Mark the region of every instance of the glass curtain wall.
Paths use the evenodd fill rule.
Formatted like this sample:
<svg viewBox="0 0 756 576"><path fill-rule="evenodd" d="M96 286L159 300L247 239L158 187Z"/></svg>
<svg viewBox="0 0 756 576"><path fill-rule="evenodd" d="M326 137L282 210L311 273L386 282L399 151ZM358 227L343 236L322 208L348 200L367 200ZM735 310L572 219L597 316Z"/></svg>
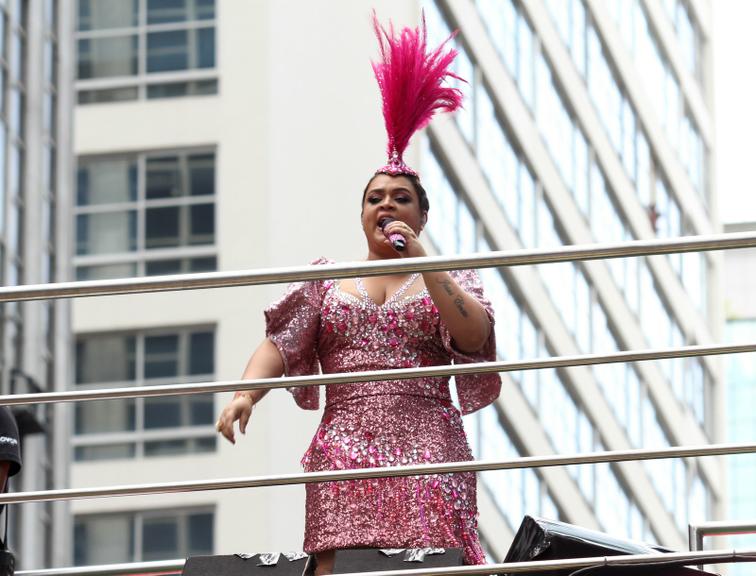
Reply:
<svg viewBox="0 0 756 576"><path fill-rule="evenodd" d="M25 158L26 62L27 45L26 22L27 2L2 3L0 5L0 260L3 285L12 286L24 283L23 240L24 230L23 221ZM22 307L16 302L2 303L2 358L4 382L8 382L10 370L21 366L23 354L23 324Z"/></svg>
<svg viewBox="0 0 756 576"><path fill-rule="evenodd" d="M756 419L752 408L756 403L756 389L753 385L756 374L756 360L750 355L730 355L726 360L728 430L728 442L748 442L752 438ZM756 518L756 489L750 480L756 475L756 457L751 454L733 456L727 459L729 505L727 520L749 522ZM728 321L725 334L727 342L734 343L753 341L756 336L756 318L743 318ZM756 533L730 536L729 545L739 549L752 549L756 542ZM732 576L746 576L752 572L747 564L736 564L728 567L728 573Z"/></svg>
<svg viewBox="0 0 756 576"><path fill-rule="evenodd" d="M560 173L599 242L615 242L633 239L588 141L569 111L536 35L521 6L510 0L477 0L476 5L503 64L515 82ZM501 121L485 77L466 48L464 29L455 39L458 73L468 79L465 110L455 116L457 126L474 154L493 194L524 247L550 247L568 242L560 232L560 214L545 198L540 182ZM663 201L665 219L660 219L657 233L662 236L683 234L681 211L658 177L656 183L649 179L654 156L607 63L581 1L559 3L559 9L575 10L567 20L575 25L569 35L578 71L596 84L590 93L605 95L596 105L614 148L639 191L639 200L648 206ZM610 317L579 263L540 265L538 274L581 352L612 352L625 348L613 333ZM423 176L428 188L434 190L434 205L428 227L429 235L441 253L459 253L515 247L491 246L488 234L430 139L423 148ZM578 452L604 449L591 421L571 395L558 372L532 371L512 375L538 415L556 452ZM631 364L594 367L592 373L633 446L667 446L671 443L643 381ZM660 295L652 273L644 259L617 259L606 263L648 338L649 348L685 345L682 331ZM549 327L540 327L528 311L526 301L499 271L485 270L480 273L497 310L497 334L500 357L511 360L549 355ZM632 495L610 465L578 468L571 472L602 527L618 527L619 534L634 538L654 539ZM690 519L705 517L707 506L706 484L698 469L679 460L650 462L645 467L682 536ZM663 371L682 406L705 425L706 367L696 359L664 362ZM700 304L704 302L706 279L697 255L695 263L669 259L682 279L696 278L692 298ZM433 43L442 40L451 31L441 7L426 2L426 15ZM482 412L473 426L494 436L507 436L504 432L492 432L499 417ZM486 452L486 433L475 441L479 456ZM495 492L502 486L483 473L483 483ZM595 490L598 482L612 490ZM530 479L540 485L537 472ZM518 513L507 520L519 522ZM509 453L498 450L498 458Z"/></svg>

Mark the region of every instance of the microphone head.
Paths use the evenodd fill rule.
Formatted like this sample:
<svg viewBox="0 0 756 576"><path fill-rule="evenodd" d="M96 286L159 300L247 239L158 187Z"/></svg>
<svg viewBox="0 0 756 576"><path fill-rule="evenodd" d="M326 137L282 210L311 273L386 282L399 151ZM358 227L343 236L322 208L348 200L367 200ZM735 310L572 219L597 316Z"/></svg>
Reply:
<svg viewBox="0 0 756 576"><path fill-rule="evenodd" d="M390 223L396 220L395 219L395 218L389 216L385 216L381 218L380 218L378 222L378 226L382 229L383 229Z"/></svg>

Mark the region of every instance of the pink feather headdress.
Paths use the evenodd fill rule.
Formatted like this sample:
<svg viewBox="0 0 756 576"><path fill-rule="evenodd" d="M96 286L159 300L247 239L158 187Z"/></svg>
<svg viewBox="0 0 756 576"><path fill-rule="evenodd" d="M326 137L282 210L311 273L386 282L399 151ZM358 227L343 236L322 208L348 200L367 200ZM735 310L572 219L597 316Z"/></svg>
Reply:
<svg viewBox="0 0 756 576"><path fill-rule="evenodd" d="M393 175L410 175L417 176L417 172L404 163L403 155L413 134L427 125L437 110L452 112L461 107L463 96L461 90L441 85L449 77L465 81L449 70L458 52L454 49L444 49L454 33L434 50L427 53L427 34L424 12L420 28L405 28L397 35L391 22L388 31L381 26L374 11L373 20L375 32L379 42L381 61L372 64L382 97L382 108L388 140L387 149L389 163L375 172Z"/></svg>

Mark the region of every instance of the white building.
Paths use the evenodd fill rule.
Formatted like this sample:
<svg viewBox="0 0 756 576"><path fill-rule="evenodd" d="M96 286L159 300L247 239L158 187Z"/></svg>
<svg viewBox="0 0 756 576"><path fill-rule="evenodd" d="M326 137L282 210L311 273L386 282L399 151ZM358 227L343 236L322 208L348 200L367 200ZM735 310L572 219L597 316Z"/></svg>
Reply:
<svg viewBox="0 0 756 576"><path fill-rule="evenodd" d="M4 286L62 281L69 279L70 259L68 249L70 216L68 212L72 190L71 110L73 54L71 29L73 13L54 0L0 1L0 276ZM0 388L3 394L21 394L64 390L67 386L70 354L69 304L65 301L3 302L0 318ZM67 483L68 439L61 407L40 406L26 407L13 408L19 422L24 465L21 474L12 479L9 489L13 491L42 490ZM54 563L53 535L67 530L68 522L65 506L40 503L8 508L9 518L8 542L23 564Z"/></svg>
<svg viewBox="0 0 756 576"><path fill-rule="evenodd" d="M400 25L416 23L423 4L433 42L458 27L459 73L469 80L465 112L435 122L409 153L432 197L427 240L444 253L708 233L718 229L710 175L711 142L708 2L701 0L648 1L543 0L332 1L321 3L287 0L78 0L75 152L78 158L74 265L79 279L207 270L232 270L302 264L324 254L336 260L358 260L365 254L359 223L359 197L370 175L384 160L384 137L378 93L368 60L377 54L369 10ZM716 290L718 256L693 255L484 271L485 284L498 309L497 333L501 356L510 359L717 341L720 316ZM676 444L700 444L720 439L720 379L717 361L705 359L507 375L499 403L466 421L476 455L486 458ZM216 439L212 422L227 397L78 403L72 419L70 486L78 487L261 475L296 471L319 415L298 410L285 392L276 392L256 409L248 435L233 446ZM279 286L83 299L72 305L77 367L70 386L78 388L237 378L263 333L262 309L283 289ZM722 496L718 462L667 461L484 474L480 494L482 536L493 557L502 558L523 513L557 517L586 526L684 549L687 520L717 515ZM74 546L58 563L88 564L302 547L303 487L282 488L78 501L71 505Z"/></svg>

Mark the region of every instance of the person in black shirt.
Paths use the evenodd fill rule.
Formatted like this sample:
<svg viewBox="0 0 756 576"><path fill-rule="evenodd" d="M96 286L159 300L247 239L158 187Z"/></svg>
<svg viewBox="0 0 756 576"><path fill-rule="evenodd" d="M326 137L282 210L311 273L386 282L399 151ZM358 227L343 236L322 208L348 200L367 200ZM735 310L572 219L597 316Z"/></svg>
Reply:
<svg viewBox="0 0 756 576"><path fill-rule="evenodd" d="M18 426L15 418L8 406L0 406L0 493L6 493L8 486L8 478L17 474L21 469L22 464L20 448L20 440ZM4 519L0 523L0 527L4 526L0 540L0 576L6 576L14 573L15 560L12 553L7 550L7 510ZM0 504L0 514L6 506Z"/></svg>
<svg viewBox="0 0 756 576"><path fill-rule="evenodd" d="M6 492L8 478L18 473L21 469L22 463L20 450L19 431L15 418L10 410L7 406L0 406L0 492Z"/></svg>

